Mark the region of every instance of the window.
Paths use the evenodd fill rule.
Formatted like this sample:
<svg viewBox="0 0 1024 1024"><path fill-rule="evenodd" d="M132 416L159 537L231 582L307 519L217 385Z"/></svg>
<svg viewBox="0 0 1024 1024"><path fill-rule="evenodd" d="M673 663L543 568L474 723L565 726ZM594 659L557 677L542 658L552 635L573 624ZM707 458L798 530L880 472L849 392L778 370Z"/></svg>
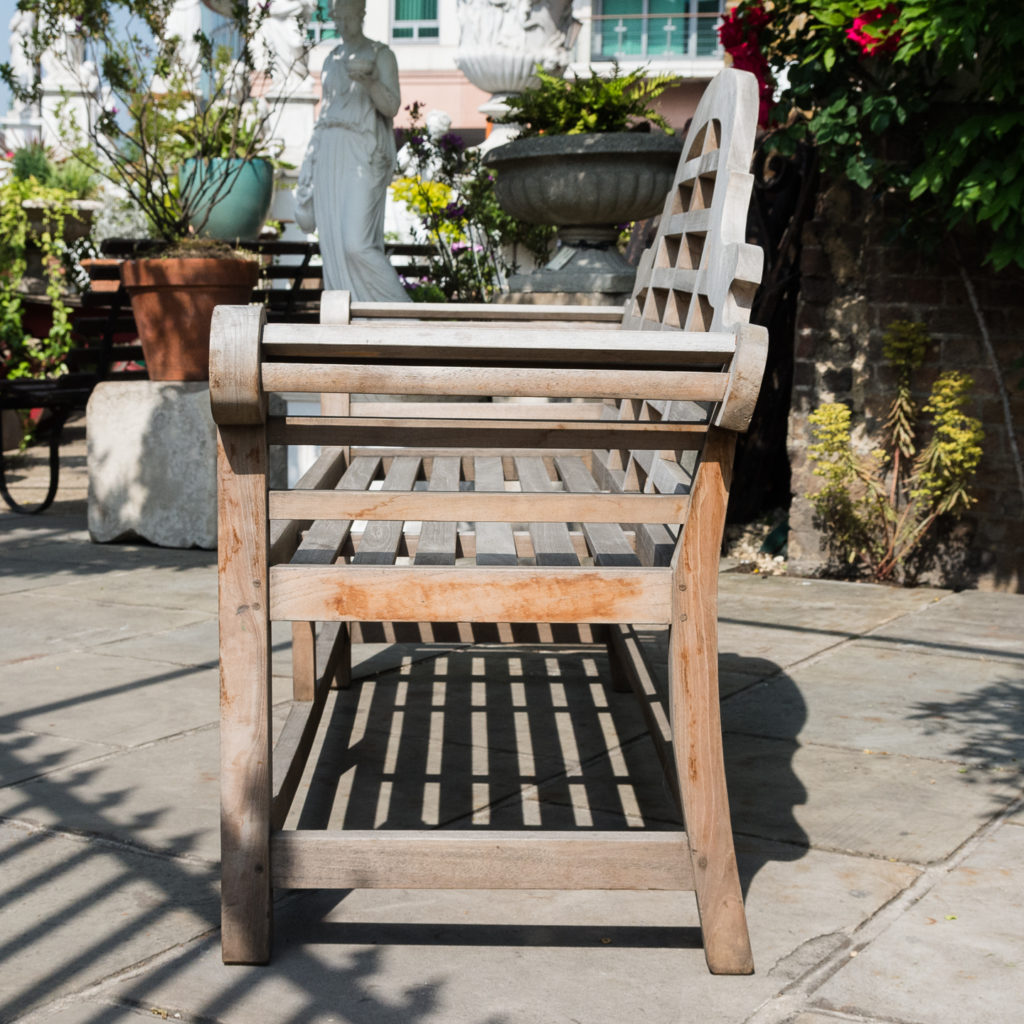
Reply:
<svg viewBox="0 0 1024 1024"><path fill-rule="evenodd" d="M718 57L721 52L716 29L723 10L723 0L594 0L592 54L594 60L641 59L663 57Z"/></svg>
<svg viewBox="0 0 1024 1024"><path fill-rule="evenodd" d="M391 38L395 41L431 40L439 37L437 10L437 0L394 0L394 14L392 23Z"/></svg>
<svg viewBox="0 0 1024 1024"><path fill-rule="evenodd" d="M307 27L307 35L310 41L314 45L322 41L337 38L337 30L331 16L331 0L318 0L317 6L310 16L310 21Z"/></svg>

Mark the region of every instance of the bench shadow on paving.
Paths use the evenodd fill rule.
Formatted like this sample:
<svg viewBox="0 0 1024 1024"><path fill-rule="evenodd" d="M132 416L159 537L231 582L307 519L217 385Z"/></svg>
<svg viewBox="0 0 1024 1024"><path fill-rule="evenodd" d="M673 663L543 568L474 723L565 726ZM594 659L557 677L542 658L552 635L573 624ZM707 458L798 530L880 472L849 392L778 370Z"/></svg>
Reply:
<svg viewBox="0 0 1024 1024"><path fill-rule="evenodd" d="M350 690L332 693L289 825L301 827L396 828L679 829L680 819L633 695L613 691L603 647L523 646L508 652L493 648L459 649L357 682ZM124 843L96 843L95 836L123 834L124 822L113 823L134 787L130 778L121 790L100 789L88 797L89 763L48 779L44 756L23 803L5 808L7 819L35 820L48 802L63 819L90 821L84 837L4 829L0 864L19 865L17 884L3 894L6 901L38 901L32 925L0 941L0 963L14 969L0 990L0 1019L7 1020L125 966L126 945L136 962L180 943L183 932L198 937L218 925L217 873L211 864L160 856ZM497 923L409 922L399 920L327 920L347 893L334 891L281 897L287 902L301 899L302 913L285 915L275 943L276 971L310 968L315 945L545 947L688 949L703 962L695 908L670 926L608 920L589 924L518 922L513 917ZM736 792L736 806L757 805L770 791L773 814L782 814L783 834L793 835L792 804L803 802L803 786L790 771L787 778L774 764L771 775L744 784L766 792ZM742 844L741 873L745 890L771 854L775 860L805 855L799 844ZM146 990L186 969L201 949L209 957L205 941L144 976ZM380 950L357 951L349 967L362 989L372 977ZM430 992L412 993L396 1019L414 1021L434 1005ZM11 779L24 767L17 741L2 748L0 777ZM201 1011L213 1019L231 1005L232 978ZM17 965L47 936L51 956L21 975ZM51 943L63 930L75 938L65 948ZM109 1006L81 1020L108 1020ZM120 1000L131 1004L131 984ZM487 905L486 893L470 897ZM368 1013L365 1020L393 1019Z"/></svg>
<svg viewBox="0 0 1024 1024"><path fill-rule="evenodd" d="M431 660L415 662L332 695L288 827L372 829L530 829L543 830L631 829L678 830L683 824L633 694L614 692L604 648L554 646L458 649ZM392 923L325 924L315 932L318 941L419 944L428 933L433 941L470 945L592 945L596 930L568 924L538 929L513 924L438 927ZM806 854L806 836L793 816L793 806L804 802L806 791L789 764L774 760L769 774L747 776L735 798L737 807L770 805L772 818L790 845L772 845L772 859L796 859ZM698 928L605 927L600 932L618 946L701 946ZM755 846L739 863L744 892L765 861L767 848ZM756 826L746 829L742 813L733 818L738 835L756 835ZM803 721L797 711L791 718L793 743ZM766 664L758 658L759 676ZM798 710L799 698L787 705Z"/></svg>

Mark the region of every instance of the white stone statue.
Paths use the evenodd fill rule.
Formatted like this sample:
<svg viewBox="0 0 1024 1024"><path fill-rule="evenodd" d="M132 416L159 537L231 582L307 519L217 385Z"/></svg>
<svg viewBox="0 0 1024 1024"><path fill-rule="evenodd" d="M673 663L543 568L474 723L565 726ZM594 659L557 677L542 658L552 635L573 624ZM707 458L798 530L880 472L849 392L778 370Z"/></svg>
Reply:
<svg viewBox="0 0 1024 1024"><path fill-rule="evenodd" d="M35 13L28 11L16 10L9 23L10 45L10 63L15 83L24 89L31 89L36 79L36 68L28 53L28 47L31 34L35 27ZM22 103L15 100L16 109L21 109Z"/></svg>
<svg viewBox="0 0 1024 1024"><path fill-rule="evenodd" d="M268 0L249 0L250 9L265 10L265 14L259 24L256 36L254 58L257 69L271 77L279 86L287 82L300 82L308 77L306 26L317 5L317 0Z"/></svg>
<svg viewBox="0 0 1024 1024"><path fill-rule="evenodd" d="M295 211L297 224L305 231L319 230L325 289L347 289L358 301L409 301L406 294L384 251L383 228L387 190L393 174L396 154L393 119L401 104L396 56L385 44L367 39L362 29L366 0L335 0L331 11L343 43L332 49L323 66L321 110L299 174Z"/></svg>
<svg viewBox="0 0 1024 1024"><path fill-rule="evenodd" d="M176 0L166 19L165 30L167 38L177 36L180 40L177 55L179 66L185 73L197 78L201 69L201 57L200 48L195 39L196 33L202 31L202 6L200 0ZM161 92L166 90L168 84L154 77L153 86L154 91Z"/></svg>
<svg viewBox="0 0 1024 1024"><path fill-rule="evenodd" d="M494 64L496 58L503 65L509 57L517 57L526 77L530 77L534 66L539 62L545 70L560 74L571 61L571 49L581 24L572 15L572 0L457 0L461 30L457 63L475 85L479 76L488 83L481 86L489 91L504 91L491 88L491 79L501 72ZM510 67L504 74L514 73Z"/></svg>
<svg viewBox="0 0 1024 1024"><path fill-rule="evenodd" d="M62 21L62 31L55 38L51 46L41 53L40 64L44 87L54 88L65 87L83 95L93 95L98 91L99 77L94 63L85 59L86 41L76 20L68 15Z"/></svg>

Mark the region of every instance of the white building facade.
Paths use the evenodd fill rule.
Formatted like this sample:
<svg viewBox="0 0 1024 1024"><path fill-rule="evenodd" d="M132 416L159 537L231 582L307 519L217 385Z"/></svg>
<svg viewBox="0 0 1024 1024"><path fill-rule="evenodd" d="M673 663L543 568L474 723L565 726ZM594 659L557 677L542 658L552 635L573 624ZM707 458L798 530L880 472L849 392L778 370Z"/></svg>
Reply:
<svg viewBox="0 0 1024 1024"><path fill-rule="evenodd" d="M681 128L694 109L705 84L722 66L722 53L716 31L727 0L576 0L572 13L583 24L574 44L573 60L567 74L588 74L588 68L610 69L616 59L625 70L647 65L652 73L672 72L682 83L665 94L659 107L672 124ZM367 5L364 32L371 38L387 42L395 52L399 66L403 105L418 101L426 110L443 109L451 116L454 130L481 138L487 129L486 117L477 109L490 97L470 83L456 66L460 29L458 0L375 0ZM309 30L316 45L310 68L317 73L336 33L328 17L329 0L321 0ZM403 124L404 110L395 123Z"/></svg>

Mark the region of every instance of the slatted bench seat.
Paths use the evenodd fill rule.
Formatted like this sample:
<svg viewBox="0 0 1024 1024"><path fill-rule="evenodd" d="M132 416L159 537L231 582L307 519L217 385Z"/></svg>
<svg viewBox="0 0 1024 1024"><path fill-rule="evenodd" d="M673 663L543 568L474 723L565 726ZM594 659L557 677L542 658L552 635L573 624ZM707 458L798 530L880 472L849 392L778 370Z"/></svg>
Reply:
<svg viewBox="0 0 1024 1024"><path fill-rule="evenodd" d="M695 890L709 968L718 974L753 970L732 839L722 759L717 680L717 568L736 434L748 426L767 352L765 331L745 323L760 271L760 253L743 240L757 102L753 77L729 69L712 82L695 116L657 237L639 268L637 286L625 312L599 308L351 304L342 293L325 293L320 324L269 324L257 308L221 307L214 316L210 391L219 432L222 745L223 956L227 962L260 963L270 956L271 888L619 888ZM586 629L611 645L618 684L635 688L683 813L685 832L482 832L283 829L332 682L349 686L351 644L375 630L401 627L452 629L460 640L515 639L519 630ZM270 753L270 621L292 622L295 706ZM321 444L321 457L292 489L268 489L267 472L274 445ZM658 705L634 624L669 627L668 708ZM275 392L320 394L319 416L268 416L268 396ZM353 395L407 395L407 402L355 401ZM439 405L438 396L469 400Z"/></svg>

